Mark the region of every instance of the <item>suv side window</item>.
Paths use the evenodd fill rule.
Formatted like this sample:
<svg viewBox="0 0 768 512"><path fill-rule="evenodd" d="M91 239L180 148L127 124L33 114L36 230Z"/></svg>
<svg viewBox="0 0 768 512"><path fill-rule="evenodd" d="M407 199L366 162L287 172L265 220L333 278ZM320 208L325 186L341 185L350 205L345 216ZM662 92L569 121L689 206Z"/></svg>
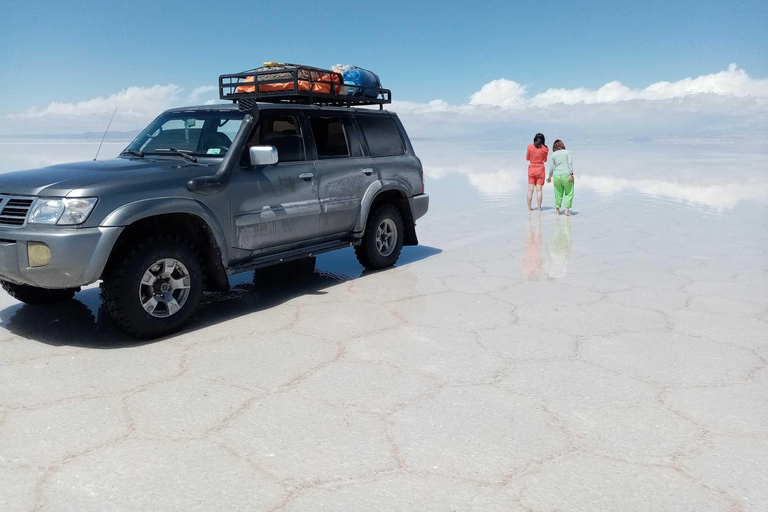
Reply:
<svg viewBox="0 0 768 512"><path fill-rule="evenodd" d="M357 157L361 157L365 156L363 151L362 142L362 135L359 129L356 125L352 117L344 117L343 120L345 132L350 152L350 156L354 158Z"/></svg>
<svg viewBox="0 0 768 512"><path fill-rule="evenodd" d="M272 146L277 148L279 162L305 161L305 152L298 119L292 116L285 116L265 115L253 132L246 146L246 156L248 148L259 145Z"/></svg>
<svg viewBox="0 0 768 512"><path fill-rule="evenodd" d="M341 158L350 156L349 147L343 123L340 118L317 117L313 116L309 118L317 153L319 159Z"/></svg>
<svg viewBox="0 0 768 512"><path fill-rule="evenodd" d="M371 157L399 156L405 154L405 147L399 130L394 120L389 116L380 116L362 115L357 117L357 121L362 131L368 145Z"/></svg>

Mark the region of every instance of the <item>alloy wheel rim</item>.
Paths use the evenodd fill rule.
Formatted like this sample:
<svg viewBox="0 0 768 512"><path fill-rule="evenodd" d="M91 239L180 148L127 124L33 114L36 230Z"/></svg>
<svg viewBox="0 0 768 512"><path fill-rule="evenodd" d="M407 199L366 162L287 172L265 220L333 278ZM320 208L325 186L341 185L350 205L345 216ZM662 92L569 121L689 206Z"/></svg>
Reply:
<svg viewBox="0 0 768 512"><path fill-rule="evenodd" d="M190 294L191 279L187 267L181 262L172 258L164 258L149 266L142 276L139 286L139 299L143 309L154 318L167 318L177 313L185 304Z"/></svg>
<svg viewBox="0 0 768 512"><path fill-rule="evenodd" d="M392 219L387 218L387 219L382 220L377 229L375 241L377 250L381 256L387 257L394 251L397 239L397 227Z"/></svg>

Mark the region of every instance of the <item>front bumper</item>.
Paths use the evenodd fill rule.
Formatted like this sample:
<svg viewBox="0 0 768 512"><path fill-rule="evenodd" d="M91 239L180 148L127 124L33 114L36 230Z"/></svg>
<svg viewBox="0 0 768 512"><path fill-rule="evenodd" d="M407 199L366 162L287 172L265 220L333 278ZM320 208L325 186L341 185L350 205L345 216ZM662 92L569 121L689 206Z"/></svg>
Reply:
<svg viewBox="0 0 768 512"><path fill-rule="evenodd" d="M51 289L72 288L87 285L99 279L115 242L122 231L123 227L88 228L16 229L0 229L0 279L15 283ZM30 267L28 256L27 242L43 242L50 248L51 260L47 265L39 267Z"/></svg>
<svg viewBox="0 0 768 512"><path fill-rule="evenodd" d="M410 203L411 210L413 217L414 221L425 215L427 213L429 206L429 194L421 194L413 196L409 199Z"/></svg>

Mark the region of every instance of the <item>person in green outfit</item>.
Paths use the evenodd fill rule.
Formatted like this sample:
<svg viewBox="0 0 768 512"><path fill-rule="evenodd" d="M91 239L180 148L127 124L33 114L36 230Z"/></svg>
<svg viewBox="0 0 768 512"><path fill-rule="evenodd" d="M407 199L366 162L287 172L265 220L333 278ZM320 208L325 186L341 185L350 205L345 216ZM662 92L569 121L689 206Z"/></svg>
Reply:
<svg viewBox="0 0 768 512"><path fill-rule="evenodd" d="M555 203L557 215L560 215L560 210L563 200L563 196L565 196L565 215L570 216L570 209L572 205L574 190L574 183L572 157L570 152L566 150L563 142L558 139L553 144L553 153L550 157L550 169L547 183L551 182L554 176Z"/></svg>

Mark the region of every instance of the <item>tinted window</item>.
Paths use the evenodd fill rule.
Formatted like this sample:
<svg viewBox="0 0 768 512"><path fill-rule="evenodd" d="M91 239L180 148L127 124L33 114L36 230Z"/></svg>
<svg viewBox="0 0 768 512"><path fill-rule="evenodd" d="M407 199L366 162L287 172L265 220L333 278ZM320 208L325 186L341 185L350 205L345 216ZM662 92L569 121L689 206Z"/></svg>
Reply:
<svg viewBox="0 0 768 512"><path fill-rule="evenodd" d="M343 118L345 132L350 152L350 157L363 157L364 153L362 147L362 136L358 128L351 117Z"/></svg>
<svg viewBox="0 0 768 512"><path fill-rule="evenodd" d="M395 156L404 154L405 148L395 121L390 116L358 116L357 121L367 142L371 156L374 157Z"/></svg>
<svg viewBox="0 0 768 512"><path fill-rule="evenodd" d="M344 128L340 118L331 118L311 117L309 119L319 159L337 158L349 156L349 150Z"/></svg>
<svg viewBox="0 0 768 512"><path fill-rule="evenodd" d="M247 147L262 145L276 147L278 152L278 162L284 162L302 161L305 159L303 142L300 131L298 122L296 118L291 116L264 116L260 121L250 138Z"/></svg>

